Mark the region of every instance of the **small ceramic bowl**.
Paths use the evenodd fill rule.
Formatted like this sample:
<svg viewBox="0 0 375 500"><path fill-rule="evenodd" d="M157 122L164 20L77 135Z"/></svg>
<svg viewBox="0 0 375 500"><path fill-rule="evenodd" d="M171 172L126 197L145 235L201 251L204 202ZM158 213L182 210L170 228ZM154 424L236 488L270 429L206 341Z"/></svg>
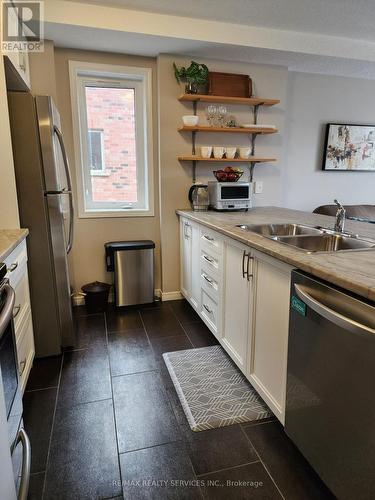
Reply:
<svg viewBox="0 0 375 500"><path fill-rule="evenodd" d="M183 123L186 126L194 126L198 125L199 119L199 117L195 115L185 115L182 117Z"/></svg>

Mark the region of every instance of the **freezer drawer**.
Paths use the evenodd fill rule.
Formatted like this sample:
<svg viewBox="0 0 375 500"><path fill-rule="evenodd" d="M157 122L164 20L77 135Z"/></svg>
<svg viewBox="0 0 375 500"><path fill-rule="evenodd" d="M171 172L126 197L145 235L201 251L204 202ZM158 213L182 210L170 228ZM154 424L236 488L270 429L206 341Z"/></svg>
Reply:
<svg viewBox="0 0 375 500"><path fill-rule="evenodd" d="M333 493L341 500L357 498L363 500L374 498L375 490L374 464L375 460L375 435L374 431L375 411L374 385L375 373L375 305L359 299L331 286L316 280L303 273L294 271L292 274L287 387L285 430Z"/></svg>

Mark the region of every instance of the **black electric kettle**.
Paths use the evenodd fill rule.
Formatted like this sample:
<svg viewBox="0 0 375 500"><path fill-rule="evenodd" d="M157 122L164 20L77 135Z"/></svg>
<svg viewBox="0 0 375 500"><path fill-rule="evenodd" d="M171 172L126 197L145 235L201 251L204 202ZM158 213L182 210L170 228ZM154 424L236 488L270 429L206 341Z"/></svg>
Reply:
<svg viewBox="0 0 375 500"><path fill-rule="evenodd" d="M209 203L208 186L205 184L196 183L190 187L188 197L192 207L194 211L207 211L208 209Z"/></svg>

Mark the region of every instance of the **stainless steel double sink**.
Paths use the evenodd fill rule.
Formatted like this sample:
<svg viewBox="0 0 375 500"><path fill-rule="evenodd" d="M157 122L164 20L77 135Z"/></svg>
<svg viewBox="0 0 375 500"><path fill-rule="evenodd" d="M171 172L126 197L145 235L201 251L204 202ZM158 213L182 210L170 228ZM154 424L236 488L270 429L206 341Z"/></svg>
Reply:
<svg viewBox="0 0 375 500"><path fill-rule="evenodd" d="M361 238L357 235L346 233L338 233L330 229L318 226L311 226L299 224L290 224L259 224L237 225L238 228L255 233L278 242L298 248L308 253L347 251L368 250L372 249L375 250L375 240Z"/></svg>

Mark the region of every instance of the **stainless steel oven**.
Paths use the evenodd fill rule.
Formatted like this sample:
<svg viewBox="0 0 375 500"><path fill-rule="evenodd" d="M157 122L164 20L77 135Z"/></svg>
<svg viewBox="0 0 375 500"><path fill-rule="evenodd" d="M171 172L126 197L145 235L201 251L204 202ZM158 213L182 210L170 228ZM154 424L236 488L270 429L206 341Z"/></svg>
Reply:
<svg viewBox="0 0 375 500"><path fill-rule="evenodd" d="M12 458L16 487L18 491L18 500L27 500L30 471L31 452L30 443L22 424L22 397L19 385L18 362L17 358L16 341L13 322L13 313L15 298L15 293L5 276L7 271L5 264L0 264L0 365L7 421L8 425L9 445Z"/></svg>

